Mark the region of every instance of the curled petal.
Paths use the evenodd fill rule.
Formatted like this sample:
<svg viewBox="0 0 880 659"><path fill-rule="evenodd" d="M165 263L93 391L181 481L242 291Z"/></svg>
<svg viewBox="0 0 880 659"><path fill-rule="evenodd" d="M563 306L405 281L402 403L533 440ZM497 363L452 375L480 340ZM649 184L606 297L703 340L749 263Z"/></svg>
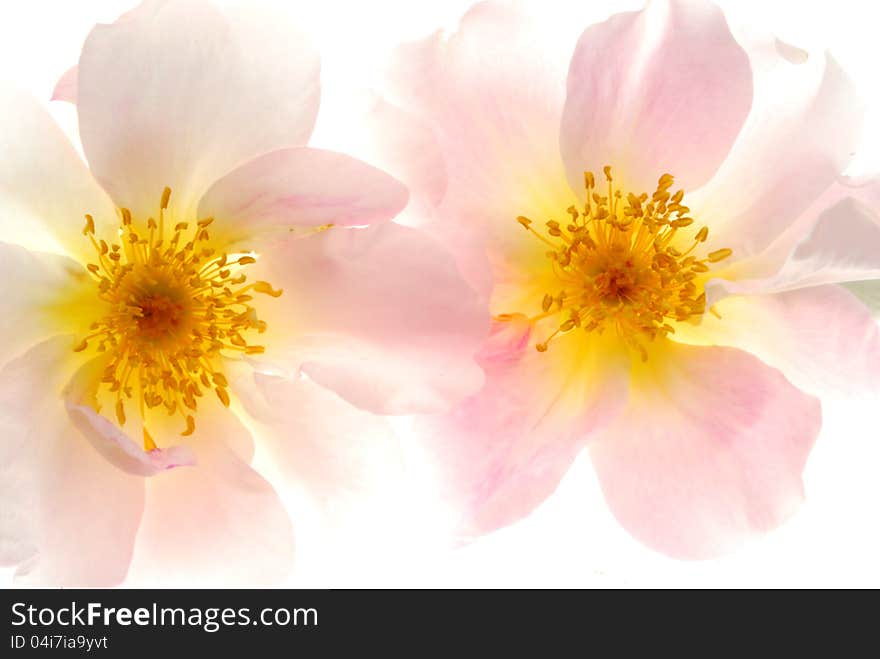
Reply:
<svg viewBox="0 0 880 659"><path fill-rule="evenodd" d="M196 459L190 448L184 446L174 446L167 449L156 448L149 451L144 450L141 443L135 441L114 423L96 411L95 394L105 362L99 358L89 362L79 369L65 389L65 406L71 422L103 457L124 472L137 476L147 477L175 467L195 465Z"/></svg>
<svg viewBox="0 0 880 659"><path fill-rule="evenodd" d="M117 467L130 474L141 476L152 476L162 471L182 466L193 466L196 462L195 457L190 449L184 446L174 446L167 449L156 448L148 451L144 450L107 418L95 412L92 408L82 405L72 405L68 402L67 412L73 424L92 444L99 453Z"/></svg>

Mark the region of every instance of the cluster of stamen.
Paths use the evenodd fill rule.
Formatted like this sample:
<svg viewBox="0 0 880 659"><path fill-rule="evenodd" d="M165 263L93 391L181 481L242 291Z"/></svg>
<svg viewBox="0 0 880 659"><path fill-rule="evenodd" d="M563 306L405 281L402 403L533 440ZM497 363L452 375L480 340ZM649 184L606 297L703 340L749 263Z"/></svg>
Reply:
<svg viewBox="0 0 880 659"><path fill-rule="evenodd" d="M551 220L546 222L546 235L537 232L529 218L521 216L516 220L551 249L546 253L562 288L544 294L540 313L532 321L558 316L560 320L556 330L535 345L543 353L555 338L578 329L600 333L610 327L614 328L626 345L647 361L645 343L675 332L669 321L685 321L706 311L706 296L695 281L710 270L710 266L729 257L733 251L726 248L708 252L701 247L708 239L708 227L702 226L688 242L680 233L691 230L695 220L688 215L690 209L682 204L683 191L669 192L675 179L667 173L660 177L656 191L649 197L647 193L636 195L615 190L610 167L604 167L608 196L598 194L593 173L585 172L586 201L582 209L572 206L566 210L571 219L564 224Z"/></svg>
<svg viewBox="0 0 880 659"><path fill-rule="evenodd" d="M170 416L181 415L184 425L183 436L194 433L198 399L211 389L225 407L230 404L227 382L220 365L220 354L262 354L264 346L249 344L243 334L248 331L265 332L266 326L250 303L255 292L277 297L282 293L263 280L247 284L243 268L257 261L251 254L217 254L208 244L212 218L166 225L171 189L163 190L157 220L151 217L138 229L129 209L120 209L119 243L109 243L96 236L94 219L88 214L83 232L97 251L97 262L86 265L97 286L99 298L109 304L108 314L90 326L90 332L73 350L84 351L92 344L108 357L101 381L115 396L115 414L121 426L126 423L126 405L136 405L143 422L144 449L152 450L157 447L146 427L147 411L155 409Z"/></svg>

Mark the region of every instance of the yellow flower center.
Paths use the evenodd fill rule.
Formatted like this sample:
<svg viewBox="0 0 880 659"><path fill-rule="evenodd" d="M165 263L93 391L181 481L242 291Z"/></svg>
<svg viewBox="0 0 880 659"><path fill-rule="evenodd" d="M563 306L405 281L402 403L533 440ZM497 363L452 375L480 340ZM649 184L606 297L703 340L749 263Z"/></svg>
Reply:
<svg viewBox="0 0 880 659"><path fill-rule="evenodd" d="M91 332L73 349L78 353L94 343L98 352L108 354L101 382L115 395L115 412L121 426L126 422L126 404L136 405L142 419L145 450L157 448L146 426L147 411L157 408L171 416L180 415L185 425L182 435L193 434L199 398L212 389L224 406L229 406L228 382L222 372L221 355L235 352L247 354L263 353L264 346L249 344L243 334L252 330L263 334L267 324L259 319L250 303L255 292L277 297L283 293L262 280L249 284L243 270L257 261L251 254L218 254L209 245L209 228L214 218L178 223L165 229L171 189L164 189L157 219L149 218L140 233L128 209L120 209L119 243L110 243L96 237L94 219L88 214L83 232L91 241L97 253L97 262L86 265L97 284L97 296L109 306L105 316L90 325Z"/></svg>
<svg viewBox="0 0 880 659"><path fill-rule="evenodd" d="M537 351L544 352L554 338L578 329L601 333L612 327L626 345L639 353L643 361L648 359L645 343L675 332L669 321L684 321L704 314L706 299L698 280L710 271L710 266L729 257L733 251L725 248L707 252L702 246L708 239L708 228L704 226L693 234L694 219L688 216L690 209L682 204L683 191L669 192L674 180L668 173L662 176L653 195L626 193L614 189L611 167L604 167L608 196L598 194L593 173L585 172L587 199L581 211L573 206L566 209L570 219L565 226L554 220L546 222L546 235L537 232L529 218L519 216L518 222L552 249L546 253L560 286L559 291L548 291L543 298L541 312L533 321L556 317L560 320L554 331L536 345Z"/></svg>

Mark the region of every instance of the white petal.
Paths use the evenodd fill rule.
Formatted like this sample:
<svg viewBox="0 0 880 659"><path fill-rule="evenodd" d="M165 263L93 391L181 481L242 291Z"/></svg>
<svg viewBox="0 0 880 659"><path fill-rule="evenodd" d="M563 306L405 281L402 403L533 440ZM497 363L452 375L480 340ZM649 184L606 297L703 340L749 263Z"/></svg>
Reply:
<svg viewBox="0 0 880 659"><path fill-rule="evenodd" d="M171 0L153 5L114 24L97 26L85 42L79 65L78 106L83 147L95 174L119 206L129 207L140 218L156 213L164 186L172 187L172 207L182 216L192 215L202 194L216 180L257 155L282 147L305 144L312 130L319 102L318 57L307 41L281 18L261 11L222 11L201 0Z"/></svg>
<svg viewBox="0 0 880 659"><path fill-rule="evenodd" d="M126 575L143 506L143 479L122 472L99 455L69 422L60 394L71 355L70 337L57 337L38 346L4 368L0 378L0 435L3 439L3 477L0 482L4 513L0 519L0 544L3 562L17 562L28 557L18 570L18 579L27 584L59 586L104 586L119 583Z"/></svg>

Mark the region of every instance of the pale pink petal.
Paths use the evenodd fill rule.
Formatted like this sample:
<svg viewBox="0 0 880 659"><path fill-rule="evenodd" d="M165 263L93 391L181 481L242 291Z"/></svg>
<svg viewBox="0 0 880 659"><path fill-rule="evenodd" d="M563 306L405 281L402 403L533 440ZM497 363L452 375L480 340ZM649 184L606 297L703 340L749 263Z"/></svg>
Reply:
<svg viewBox="0 0 880 659"><path fill-rule="evenodd" d="M249 369L247 373L230 382L232 389L254 421L260 447L287 485L303 489L323 506L337 508L351 504L357 505L361 500L384 489L401 472L401 451L391 427L386 419L358 409L328 390L305 378L288 379L256 373Z"/></svg>
<svg viewBox="0 0 880 659"><path fill-rule="evenodd" d="M474 6L462 19L457 31L447 38L438 33L427 39L399 48L389 75L388 101L428 123L447 167L446 193L437 219L441 225L459 224L464 216L481 232L509 229L517 215L539 214L543 209L564 210L573 200L559 156L558 131L565 91L565 71L576 34L571 23L552 23L553 39L547 39L547 24L541 14L529 15L519 8L487 1ZM409 182L410 176L400 173L401 179Z"/></svg>
<svg viewBox="0 0 880 659"><path fill-rule="evenodd" d="M698 348L681 346L668 354L670 358L657 366L656 379L632 392L628 409L597 441L590 444L590 452L608 505L621 524L640 541L658 551L680 559L706 559L730 551L751 535L771 531L796 511L803 497L802 470L822 422L819 402L795 389L781 374L741 351L725 348Z"/></svg>
<svg viewBox="0 0 880 659"><path fill-rule="evenodd" d="M707 187L687 199L697 218L710 225L710 239L713 246L732 248L737 259L760 253L796 221L835 183L854 153L860 139L862 120L862 109L851 83L839 65L829 56L798 64L777 55L769 72L756 78L760 100L724 166Z"/></svg>
<svg viewBox="0 0 880 659"><path fill-rule="evenodd" d="M833 185L783 234L765 250L738 263L735 278L710 281L707 286L707 296L711 303L733 294L765 294L821 284L866 280L880 278L880 182L872 181L855 186L842 181Z"/></svg>
<svg viewBox="0 0 880 659"><path fill-rule="evenodd" d="M408 194L405 187L387 174L349 156L334 152L302 147L271 152L249 162L218 181L209 189L199 204L198 217L213 217L218 220L217 230L233 239L273 231L288 231L294 227L317 227L330 224L340 226L372 224L389 220L405 207Z"/></svg>
<svg viewBox="0 0 880 659"><path fill-rule="evenodd" d="M74 65L63 74L56 84L51 100L68 102L75 105L77 101L79 67ZM138 5L121 14L115 22L119 23L136 19L140 17L149 17L168 0L143 0Z"/></svg>
<svg viewBox="0 0 880 659"><path fill-rule="evenodd" d="M492 276L486 253L486 236L480 226L486 218L478 215L471 221L463 221L464 217L452 217L448 208L439 208L447 192L448 180L446 166L437 136L431 126L412 112L392 104L385 100L371 97L365 108L355 114L354 128L340 139L346 150L381 168L404 183L410 191L409 204L395 222L421 229L446 246L454 257L462 275L486 300L491 290Z"/></svg>
<svg viewBox="0 0 880 659"><path fill-rule="evenodd" d="M383 99L373 99L363 119L364 126L360 132L361 139L369 143L354 151L372 156L367 160L403 181L411 193L411 216L424 214L429 216L445 195L448 183L446 167L438 140L430 126L415 115Z"/></svg>
<svg viewBox="0 0 880 659"><path fill-rule="evenodd" d="M517 260L521 253L522 231L515 219L521 215L543 219L557 216L578 199L569 187L559 151L559 124L565 97L565 78L573 46L584 24L579 18L582 7L568 7L558 12L543 6L530 15L527 7L485 1L474 6L462 19L456 32L447 37L440 33L398 49L384 96L389 104L373 124L391 139L375 139L376 161L413 188L413 204L403 221L424 229L453 252L461 273L485 300L490 296L494 275L486 253ZM436 164L441 158L446 167L442 172Z"/></svg>
<svg viewBox="0 0 880 659"><path fill-rule="evenodd" d="M447 185L446 164L432 125L427 117L421 117L411 108L407 109L393 103L375 90L353 89L322 97L322 116L346 115L344 125L323 126L320 122L310 143L317 147L343 152L379 168L405 184L410 193L405 221L398 217L396 221L415 226L421 226L429 220L434 208L443 198Z"/></svg>
<svg viewBox="0 0 880 659"><path fill-rule="evenodd" d="M93 171L118 205L129 207L140 218L156 214L163 188L172 187L172 206L182 216L193 215L199 198L217 179L256 156L274 149L304 144L312 131L319 100L319 61L314 49L283 18L252 7L221 10L202 0L173 0L154 4L115 24L97 26L87 39L80 58L78 104L82 142Z"/></svg>
<svg viewBox="0 0 880 659"><path fill-rule="evenodd" d="M95 284L79 264L64 256L29 251L16 245L0 243L0 278L15 285L7 286L0 302L0 365L39 342L60 333L85 333L92 320L89 313L101 313L102 309L96 302L94 294ZM76 344L72 338L70 349Z"/></svg>
<svg viewBox="0 0 880 659"><path fill-rule="evenodd" d="M285 290L280 298L260 304L260 316L267 321L266 352L259 361L277 366L290 375L302 371L356 405L372 411L395 414L445 409L448 405L479 388L483 377L473 358L488 328L488 314L474 293L460 277L450 256L421 231L391 223L362 229L333 229L300 239L293 238L265 245L259 263L253 266L256 275Z"/></svg>
<svg viewBox="0 0 880 659"><path fill-rule="evenodd" d="M140 476L152 476L160 472L182 466L192 466L197 462L190 448L183 446L172 446L166 449L158 448L146 451L112 422L87 405L73 405L68 403L67 411L72 423L92 444L95 449L108 461L127 473Z"/></svg>
<svg viewBox="0 0 880 659"><path fill-rule="evenodd" d="M26 561L19 566L17 578L26 584L56 586L106 586L119 583L126 575L143 506L143 479L124 473L109 463L91 447L69 421L59 392L69 372L72 337L57 337L39 345L5 367L0 378L0 435L3 439L1 491L4 512L0 516L0 551L4 563Z"/></svg>
<svg viewBox="0 0 880 659"><path fill-rule="evenodd" d="M135 441L112 421L96 411L96 394L106 363L105 359L97 358L88 362L79 369L65 388L64 394L65 406L71 422L103 457L123 471L136 476L152 476L159 472L181 466L192 466L196 461L191 449L185 446L173 446L145 451L141 443Z"/></svg>
<svg viewBox="0 0 880 659"><path fill-rule="evenodd" d="M671 338L679 342L698 345L719 345L736 347L756 355L769 365L782 371L795 386L817 396L831 389L849 394L877 388L880 383L880 332L868 309L842 287L827 285L794 290L772 295L735 296L724 299L713 307L722 318L706 313L699 326L678 325Z"/></svg>
<svg viewBox="0 0 880 659"><path fill-rule="evenodd" d="M444 501L452 505L458 516L457 531L464 539L492 531L526 516L554 491L565 472L589 439L614 419L626 404L629 377L627 360L619 360L595 345L577 360L571 360L568 351L550 349L547 353L537 353L530 338L527 319L519 317L507 323L497 323L480 357L488 378L484 389L446 414L416 418L415 433L435 468Z"/></svg>
<svg viewBox="0 0 880 659"><path fill-rule="evenodd" d="M2 149L0 153L0 239L37 250L65 252L81 258L93 258L95 252L88 240L81 232L85 222L83 218L86 213L93 214L97 225L116 221L114 208L108 197L92 177L88 169L57 125L42 106L28 94L0 85L0 124L3 128Z"/></svg>
<svg viewBox="0 0 880 659"><path fill-rule="evenodd" d="M179 584L211 586L250 586L276 584L283 579L292 565L294 545L291 523L281 502L271 485L229 448L230 444L243 443L237 436L249 434L233 414L226 410L199 411L195 433L188 444L196 454L198 463L195 467L165 471L147 480L145 508L129 579L135 584Z"/></svg>
<svg viewBox="0 0 880 659"><path fill-rule="evenodd" d="M732 36L721 10L712 3L687 0L652 2L644 12L617 14L604 23L588 27L579 41L569 71L567 98L561 126L560 145L572 187L582 189L584 170L600 173L605 165L612 166L621 185L636 193L654 191L659 177L668 171L684 189L693 189L708 181L725 159L748 114L752 100L752 77L747 55Z"/></svg>
<svg viewBox="0 0 880 659"><path fill-rule="evenodd" d="M61 101L76 104L77 99L78 81L78 66L73 66L65 72L55 85L51 99L53 101Z"/></svg>

